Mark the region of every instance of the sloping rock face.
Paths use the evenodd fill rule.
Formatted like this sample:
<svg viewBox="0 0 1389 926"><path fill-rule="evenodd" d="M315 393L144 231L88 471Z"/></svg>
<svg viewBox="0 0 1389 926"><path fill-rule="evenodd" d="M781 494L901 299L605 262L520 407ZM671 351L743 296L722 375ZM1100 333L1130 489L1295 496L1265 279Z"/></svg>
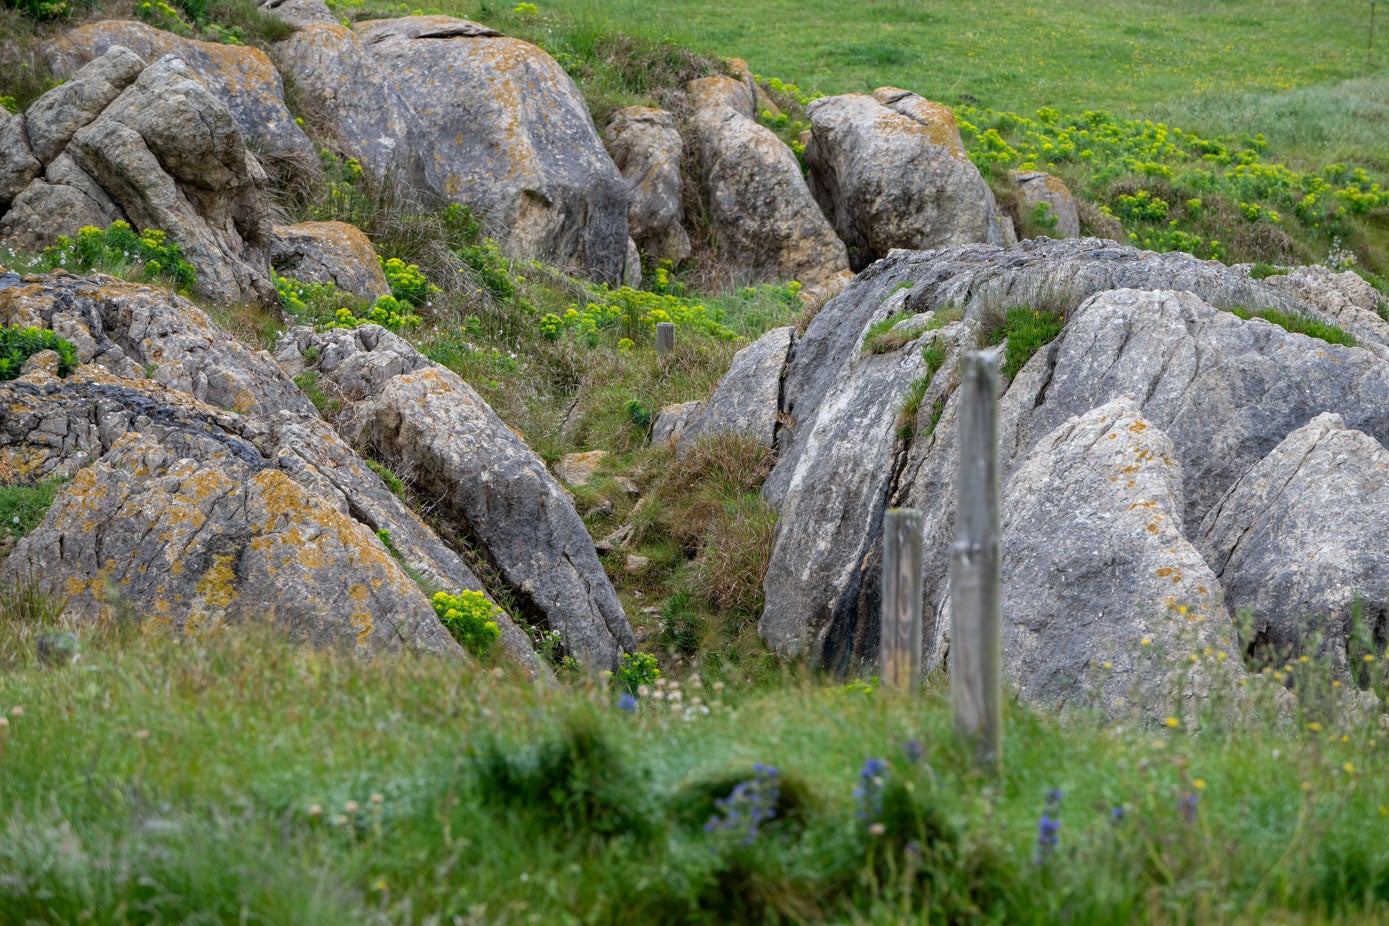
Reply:
<svg viewBox="0 0 1389 926"><path fill-rule="evenodd" d="M94 613L109 602L109 584L140 614L165 615L181 628L184 614L202 614L193 624L257 618L251 602L279 601L272 618L307 641L372 649L399 645L457 652L402 564L434 586L450 591L484 589L462 559L412 513L326 423L268 355L249 350L222 332L194 305L163 290L112 280L55 274L25 285L12 275L0 278L0 317L53 330L76 344L82 367L65 381L39 375L13 386L14 398L0 401L0 482L28 484L56 475L88 473L90 483L71 482L44 527L32 534L29 559L10 558L5 569L44 571L57 591L80 598L80 614ZM544 674L525 632L504 616L498 619L505 653L536 674ZM185 559L218 570L201 588L197 569L185 588ZM189 500L188 479L230 488ZM211 560L247 545L260 545L261 558ZM193 535L185 528L200 518L210 527ZM399 562L376 535L387 531ZM125 523L150 525L145 534L126 530ZM94 557L91 531L97 531L102 557ZM146 582L163 572L172 573L161 583ZM288 562L295 543L306 551ZM370 595L353 589L366 582Z"/></svg>
<svg viewBox="0 0 1389 926"><path fill-rule="evenodd" d="M605 136L611 154L627 185L630 201L628 211L629 232L641 250L657 258L681 261L691 254L690 242L683 226L682 183L680 167L684 146L672 115L660 109L634 106L618 110L609 123Z"/></svg>
<svg viewBox="0 0 1389 926"><path fill-rule="evenodd" d="M266 176L229 112L177 58L165 57L148 66L128 49L115 46L34 103L23 128L44 171L20 192L0 220L0 237L32 250L88 225L103 226L122 218L140 229L160 229L177 241L198 272L197 288L202 295L224 302L251 301L278 304L269 276Z"/></svg>
<svg viewBox="0 0 1389 926"><path fill-rule="evenodd" d="M576 86L559 65L539 48L473 22L442 16L416 16L359 23L351 31L329 24L308 25L276 51L278 62L293 76L305 99L368 170L379 177L393 173L418 186L427 197L466 204L482 217L492 233L513 252L575 267L595 279L617 285L623 278L628 242L626 186L601 141Z"/></svg>
<svg viewBox="0 0 1389 926"><path fill-rule="evenodd" d="M1124 396L1070 419L1042 438L1016 468L1003 493L1000 558L1005 674L1029 700L1063 704L1082 697L1112 706L1134 698L1158 718L1169 713L1175 682L1161 666L1162 659L1194 660L1199 676L1185 680L1193 692L1204 690L1206 679L1199 677L1205 652L1238 653L1238 638L1227 611L1218 601L1218 579L1182 532L1182 473L1168 438L1141 416L1133 399ZM949 626L949 598L942 605L940 624ZM1243 674L1238 657L1226 665L1236 676Z"/></svg>
<svg viewBox="0 0 1389 926"><path fill-rule="evenodd" d="M1248 278L1242 271L1182 255L1151 254L1101 241L1038 239L1003 250L978 245L928 253L897 252L868 270L818 314L796 346L784 376L776 445L780 458L763 492L781 510L759 630L777 653L842 668L876 654L882 512L889 506L916 507L926 514L925 610L937 619L925 631L928 666L945 658L948 553L955 527L955 360L959 351L972 348L982 319L1017 304L1063 309L1070 317L1060 336L1033 356L1007 387L1000 402L1000 458L1005 481L1047 439L1073 419L1127 395L1147 425L1161 432L1183 477L1163 503L1168 520L1183 537L1195 537L1203 519L1233 484L1289 434L1323 412L1336 412L1352 427L1382 442L1389 437L1389 366L1368 350L1330 345L1257 320L1246 321L1211 304L1319 313L1316 308ZM872 324L900 312L915 313L894 328L896 347L876 354L864 344ZM1021 594L1007 620L1027 625L1043 619L1038 605ZM1042 547L1046 538L1006 535L1004 542ZM1099 566L1076 574L1091 584L1104 577ZM1075 588L1076 600L1102 588ZM1218 595L1218 582L1197 582ZM1018 529L1041 521L1009 521ZM914 419L906 398L916 393Z"/></svg>
<svg viewBox="0 0 1389 926"><path fill-rule="evenodd" d="M294 160L299 165L312 168L318 164L316 150L285 107L282 79L265 53L255 48L198 41L159 30L137 21L107 20L79 27L50 42L43 53L57 77L68 77L115 47L125 47L149 63L171 54L184 62L193 76L221 101L247 139L266 157Z"/></svg>
<svg viewBox="0 0 1389 926"><path fill-rule="evenodd" d="M681 430L683 440L727 432L744 433L769 448L775 445L781 377L794 343L794 328L784 327L771 330L737 353L715 393L694 420ZM670 434L662 427L662 439L670 439Z"/></svg>
<svg viewBox="0 0 1389 926"><path fill-rule="evenodd" d="M67 614L89 620L118 600L154 623L191 634L227 623L268 622L307 643L366 652L405 647L441 652L459 650L434 616L429 602L367 527L342 513L269 462L250 439L245 421L151 382L123 380L94 368L66 380L0 383L0 454L13 472L74 473L39 527L22 540L0 568L0 581L14 582L26 574L68 601Z"/></svg>
<svg viewBox="0 0 1389 926"><path fill-rule="evenodd" d="M1080 237L1079 214L1073 197L1065 183L1053 175L1040 171L1014 171L1008 176L1016 192L1018 206L1024 217L1033 214L1041 204L1045 206L1045 217L1056 221L1049 238Z"/></svg>
<svg viewBox="0 0 1389 926"><path fill-rule="evenodd" d="M1315 314L1333 322L1353 335L1362 346L1373 351L1383 358L1389 359L1389 330L1376 310L1382 298L1371 285L1357 274L1349 271L1339 273L1322 266L1296 267L1286 274L1277 274L1264 279L1265 284L1298 300L1313 309Z"/></svg>
<svg viewBox="0 0 1389 926"><path fill-rule="evenodd" d="M1389 519L1389 454L1375 438L1346 426L1341 416L1326 412L1289 434L1274 450L1245 473L1207 514L1196 538L1226 591L1226 603L1232 612L1251 610L1256 644L1273 650L1265 655L1287 658L1292 654L1320 650L1347 676L1347 644L1357 600L1364 628L1371 637L1384 625L1384 606L1389 597L1389 549L1382 534Z"/></svg>
<svg viewBox="0 0 1389 926"><path fill-rule="evenodd" d="M401 339L374 326L320 335L302 327L284 338L277 353L282 363L302 365L305 351L318 350L312 366L351 401L339 425L357 445L369 446L401 476L438 502L462 535L477 542L530 616L560 632L567 650L594 667L614 668L621 653L636 648L631 628L573 503L542 462L458 375L426 359Z"/></svg>
<svg viewBox="0 0 1389 926"><path fill-rule="evenodd" d="M820 98L807 107L813 133L805 151L812 192L847 248L851 267L857 272L895 248L931 249L977 242L1004 245L1004 232L993 194L967 156L952 113L945 107L898 88L879 88L872 96L857 94Z"/></svg>
<svg viewBox="0 0 1389 926"><path fill-rule="evenodd" d="M310 222L287 226L274 226L270 253L271 264L281 275L302 281L332 284L340 290L371 300L390 294L389 286L371 241L359 228L343 222Z"/></svg>
<svg viewBox="0 0 1389 926"><path fill-rule="evenodd" d="M100 276L87 278L57 273L25 285L16 280L10 287L0 287L0 317L22 326L32 325L50 329L75 344L81 363L96 363L122 378L147 378L218 408L263 419L283 410L305 417L317 417L312 405L265 353L252 351L225 333L193 303L168 291Z"/></svg>
<svg viewBox="0 0 1389 926"><path fill-rule="evenodd" d="M722 250L722 262L750 278L766 280L797 280L812 289L831 285L847 276L849 264L845 249L811 195L794 154L768 129L756 123L751 116L751 94L746 85L731 78L713 77L691 81L690 89L696 108L692 123L694 142L702 165L711 218Z"/></svg>

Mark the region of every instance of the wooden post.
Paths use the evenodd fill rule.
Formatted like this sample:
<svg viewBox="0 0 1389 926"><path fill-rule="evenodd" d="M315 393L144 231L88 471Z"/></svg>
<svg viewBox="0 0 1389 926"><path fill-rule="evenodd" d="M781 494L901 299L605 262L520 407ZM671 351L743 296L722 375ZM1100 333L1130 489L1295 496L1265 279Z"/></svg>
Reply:
<svg viewBox="0 0 1389 926"><path fill-rule="evenodd" d="M658 322L656 329L656 351L658 356L665 356L673 351L675 340L675 325L670 322Z"/></svg>
<svg viewBox="0 0 1389 926"><path fill-rule="evenodd" d="M1001 621L999 575L999 486L997 452L997 353L984 351L964 355L959 410L959 455L957 533L950 564L951 606L950 681L956 731L975 744L980 763L996 771L1002 759L1001 680Z"/></svg>
<svg viewBox="0 0 1389 926"><path fill-rule="evenodd" d="M880 619L880 668L882 684L888 689L913 694L920 686L922 640L922 559L923 515L918 509L888 509L884 518L882 571L882 603Z"/></svg>

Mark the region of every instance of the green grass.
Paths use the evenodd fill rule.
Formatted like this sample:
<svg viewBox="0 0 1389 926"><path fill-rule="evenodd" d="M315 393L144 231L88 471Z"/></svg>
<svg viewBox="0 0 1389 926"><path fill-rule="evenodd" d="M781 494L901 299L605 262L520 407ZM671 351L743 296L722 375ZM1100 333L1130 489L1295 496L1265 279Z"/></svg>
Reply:
<svg viewBox="0 0 1389 926"><path fill-rule="evenodd" d="M32 486L16 485L0 486L0 553L6 552L5 543L20 540L39 525L51 506L64 479L50 479Z"/></svg>
<svg viewBox="0 0 1389 926"><path fill-rule="evenodd" d="M1328 343L1351 347L1355 347L1357 343L1353 336L1336 325L1320 321L1302 314L1284 312L1274 309L1251 310L1243 307L1232 307L1230 312L1243 319L1259 318L1270 322L1290 332L1301 334L1320 339Z"/></svg>
<svg viewBox="0 0 1389 926"><path fill-rule="evenodd" d="M92 624L81 630L83 657L74 670L45 670L28 654L1 676L0 785L0 921L41 923L256 922L415 923L437 918L489 923L1038 922L1254 922L1276 910L1279 922L1374 922L1389 913L1389 823L1382 807L1389 779L1375 723L1283 723L1256 699L1239 724L1209 726L1210 716L1183 716L1171 732L1074 713L1063 719L1009 704L1003 776L982 778L954 738L947 698L934 687L915 701L785 679L770 687L682 678L662 681L680 700L646 694L633 714L614 707L613 694L594 687L545 687L443 659L395 656L366 661L307 651L246 631L178 642ZM754 763L775 766L781 784L776 816L754 835L717 808L739 782L759 779ZM1060 789L1060 843L1038 861L1038 820L1050 789ZM867 759L884 759L886 770L862 801L854 793Z"/></svg>
<svg viewBox="0 0 1389 926"><path fill-rule="evenodd" d="M1008 310L1005 317L1004 334L1007 340L1004 361L1001 367L1001 375L1010 381L1037 351L1056 337L1064 327L1064 319L1059 313L1038 311L1028 307L1019 307Z"/></svg>

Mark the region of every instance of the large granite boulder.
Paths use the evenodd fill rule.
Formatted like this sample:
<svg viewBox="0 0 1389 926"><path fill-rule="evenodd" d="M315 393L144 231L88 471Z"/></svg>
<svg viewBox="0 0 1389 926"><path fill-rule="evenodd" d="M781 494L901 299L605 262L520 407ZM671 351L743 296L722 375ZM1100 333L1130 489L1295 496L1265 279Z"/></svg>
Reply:
<svg viewBox="0 0 1389 926"><path fill-rule="evenodd" d="M25 121L32 152L44 163L44 172L21 191L0 219L0 238L34 250L61 234L75 234L83 225L104 226L120 218L140 228L166 231L198 271L196 290L215 301L278 303L268 272L269 229L266 175L225 106L175 57L165 57L146 67L129 49L113 47L34 103Z"/></svg>
<svg viewBox="0 0 1389 926"><path fill-rule="evenodd" d="M812 133L804 155L810 171L810 188L847 248L851 267L857 272L895 248L930 249L977 242L1005 244L1005 236L994 196L967 155L952 113L945 107L898 88L879 88L873 95L853 94L816 99L807 108Z"/></svg>
<svg viewBox="0 0 1389 926"><path fill-rule="evenodd" d="M1388 437L1389 366L1366 350L1334 346L1255 319L1247 321L1210 304L1314 312L1313 308L1232 268L1182 255L1152 254L1096 240L1036 240L1003 250L979 245L927 253L896 252L860 275L850 289L822 309L799 340L784 375L777 438L778 462L762 491L781 510L772 559L766 575L762 635L781 654L843 668L876 654L882 511L891 506L919 507L926 516L925 605L928 616L942 603L954 526L955 430L954 353L973 344L980 324L1014 304L1057 308L1070 318L1059 337L1032 357L1007 387L1000 404L1000 449L1005 476L1065 421L1128 394L1144 418L1165 433L1184 475L1179 507L1182 531L1192 537L1207 512L1234 482L1290 433L1325 410L1342 414L1347 424L1383 441ZM900 317L881 354L866 348L868 330L889 316ZM927 626L928 664L938 663L945 653L944 626ZM917 399L906 401L922 374L926 346L941 364ZM915 421L900 420L914 403Z"/></svg>
<svg viewBox="0 0 1389 926"><path fill-rule="evenodd" d="M34 155L29 145L24 117L11 113L0 105L0 217L8 209L15 196L22 192L41 171L43 166Z"/></svg>
<svg viewBox="0 0 1389 926"><path fill-rule="evenodd" d="M274 226L269 260L280 275L301 281L330 284L342 291L369 300L390 294L390 289L377 254L369 238L355 226L341 222L308 222L287 226Z"/></svg>
<svg viewBox="0 0 1389 926"><path fill-rule="evenodd" d="M119 602L153 626L193 635L228 623L268 623L307 643L365 653L400 648L456 653L460 650L436 618L428 600L373 532L273 464L253 442L256 425L153 382L117 378L98 367L86 367L66 380L46 377L0 383L0 458L12 474L71 474L40 526L23 539L0 567L0 582L12 583L27 575L64 600L69 618L89 621Z"/></svg>
<svg viewBox="0 0 1389 926"><path fill-rule="evenodd" d="M683 222L681 163L684 147L673 116L663 110L648 107L635 106L616 110L604 134L609 150L627 185L629 197L628 218L629 232L641 250L657 258L681 261L690 255L690 243Z"/></svg>
<svg viewBox="0 0 1389 926"><path fill-rule="evenodd" d="M1389 522L1389 453L1377 439L1347 427L1340 415L1325 412L1291 433L1239 479L1204 517L1197 540L1224 587L1226 604L1232 613L1250 612L1249 644L1265 658L1292 658L1296 653L1321 651L1347 676L1347 643L1351 636L1353 612L1358 608L1363 631L1371 641L1384 631L1385 602L1389 599L1389 547L1382 534Z"/></svg>
<svg viewBox="0 0 1389 926"><path fill-rule="evenodd" d="M715 392L694 420L681 430L680 440L731 432L746 434L769 449L775 446L781 377L795 340L793 327L783 327L771 330L737 353ZM671 438L667 428L663 427L663 439ZM653 428L653 443L657 441Z"/></svg>
<svg viewBox="0 0 1389 926"><path fill-rule="evenodd" d="M812 196L794 154L775 134L752 119L750 92L743 82L721 76L691 81L690 89L696 106L690 128L701 165L710 214L725 265L753 280L797 280L809 289L831 286L849 275L846 250Z"/></svg>
<svg viewBox="0 0 1389 926"><path fill-rule="evenodd" d="M1078 209L1068 187L1060 178L1042 171L1011 171L1009 177L1014 189L1019 212L1025 221L1037 215L1039 224L1054 223L1045 233L1048 238L1079 237L1081 233Z"/></svg>
<svg viewBox="0 0 1389 926"><path fill-rule="evenodd" d="M380 177L393 172L429 198L469 205L512 252L574 267L595 279L619 285L627 256L627 192L621 176L604 149L577 87L555 60L535 46L476 23L444 16L416 16L358 23L350 31L330 24L310 24L276 50L277 60L294 79L307 104L367 170Z"/></svg>
<svg viewBox="0 0 1389 926"><path fill-rule="evenodd" d="M328 518L352 525L337 531L341 538L364 531L369 543L381 546L380 531L391 539L387 557L407 568L429 588L452 591L484 589L468 565L406 506L314 409L274 361L263 352L249 350L217 328L196 305L166 291L102 277L86 279L59 273L26 284L10 276L0 278L0 315L19 324L49 328L76 344L82 376L62 381L37 379L27 394L30 412L13 403L0 417L0 483L31 483L57 475L72 475L91 461L107 460L117 439L155 440L168 451L175 433L196 432L199 441L188 453L236 482L267 469L293 482L305 519ZM504 653L534 674L544 675L525 631L504 615L498 617ZM321 561L325 576L297 576L303 596L318 584L342 583L343 548ZM238 597L262 594L261 574L238 574L232 587ZM249 468L229 470L218 455L230 454ZM105 602L85 572L93 596L84 607L94 608ZM297 529L311 537L318 528L306 523ZM153 613L151 600L141 600L140 613ZM228 522L231 534L254 530ZM132 484L123 490L138 498L142 490ZM157 522L168 514L160 509L149 516Z"/></svg>
<svg viewBox="0 0 1389 926"><path fill-rule="evenodd" d="M1176 690L1190 700L1205 692L1210 666L1222 665L1233 674L1242 675L1238 635L1220 599L1217 578L1182 531L1183 477L1168 437L1141 416L1133 399L1123 396L1075 417L1042 438L1016 467L1003 492L999 556L1004 664L1007 680L1027 700L1049 704L1096 703L1114 709L1133 697L1158 719L1173 712ZM949 595L942 597L937 626L949 627ZM1168 666L1187 663L1193 669L1181 680L1172 677Z"/></svg>
<svg viewBox="0 0 1389 926"><path fill-rule="evenodd" d="M265 53L256 48L199 41L159 30L138 21L106 20L78 27L54 39L44 48L45 59L58 77L69 77L116 46L124 47L150 63L170 54L185 62L190 73L219 99L251 144L266 158L290 159L300 166L312 169L318 164L316 150L285 106L283 81Z"/></svg>
<svg viewBox="0 0 1389 926"><path fill-rule="evenodd" d="M317 334L301 327L284 338L277 352L280 362L317 371L349 400L338 425L355 444L365 446L438 504L440 511L461 535L479 544L530 619L560 632L566 650L595 668L614 668L621 653L636 648L632 630L573 502L535 454L495 414L468 384L449 370L425 358L403 340L373 325L353 330Z"/></svg>
<svg viewBox="0 0 1389 926"><path fill-rule="evenodd" d="M147 378L218 408L264 419L284 410L305 417L316 416L312 405L265 352L253 351L228 335L192 302L169 291L97 275L89 278L57 273L27 284L17 282L0 290L0 316L20 325L47 328L74 343L81 363L96 363L122 378Z"/></svg>

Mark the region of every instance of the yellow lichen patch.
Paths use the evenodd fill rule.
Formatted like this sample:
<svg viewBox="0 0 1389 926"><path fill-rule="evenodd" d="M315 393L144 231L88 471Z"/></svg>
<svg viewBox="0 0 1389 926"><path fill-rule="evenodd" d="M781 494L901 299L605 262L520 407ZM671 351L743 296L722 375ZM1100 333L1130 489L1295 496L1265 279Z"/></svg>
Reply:
<svg viewBox="0 0 1389 926"><path fill-rule="evenodd" d="M1150 510L1156 508L1157 502L1151 500L1140 502L1134 502L1129 506L1129 510L1140 509Z"/></svg>
<svg viewBox="0 0 1389 926"><path fill-rule="evenodd" d="M236 578L234 569L235 555L219 554L213 556L213 564L198 582L195 589L199 599L210 607L219 610L225 610L239 596L234 586Z"/></svg>
<svg viewBox="0 0 1389 926"><path fill-rule="evenodd" d="M1141 420L1135 420L1128 428L1129 431L1136 434L1141 433L1146 430L1148 427L1147 423Z"/></svg>
<svg viewBox="0 0 1389 926"><path fill-rule="evenodd" d="M1165 578L1173 574L1174 571L1172 567L1159 567L1155 573L1158 578Z"/></svg>

